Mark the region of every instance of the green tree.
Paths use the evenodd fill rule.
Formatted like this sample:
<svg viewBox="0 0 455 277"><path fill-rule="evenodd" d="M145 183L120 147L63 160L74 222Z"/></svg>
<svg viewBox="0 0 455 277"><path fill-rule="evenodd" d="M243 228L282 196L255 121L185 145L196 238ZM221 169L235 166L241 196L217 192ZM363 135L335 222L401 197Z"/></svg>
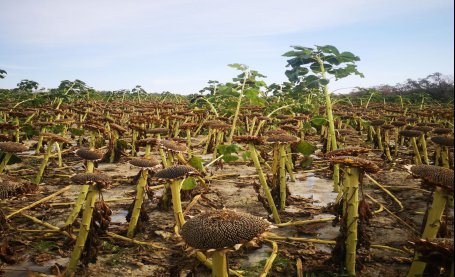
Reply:
<svg viewBox="0 0 455 277"><path fill-rule="evenodd" d="M335 47L330 45L320 46L315 45L315 48L300 46L291 46L294 50L286 52L283 56L290 57L286 66L291 68L285 71L286 76L288 77L289 81L297 85L301 85L308 89L315 89L324 91L326 106L326 115L329 123L330 143L330 149L335 150L337 149L334 121L332 111L331 94L329 91L328 86L330 79L335 78L335 80L341 79L353 74L363 77L363 74L358 71L355 63L361 59L359 57L350 52L341 52ZM334 189L339 192L338 182L339 184L339 176L338 167L335 167L334 174Z"/></svg>
<svg viewBox="0 0 455 277"><path fill-rule="evenodd" d="M25 92L32 92L32 91L37 89L39 85L39 83L35 81L26 79L22 79L17 85L17 90Z"/></svg>

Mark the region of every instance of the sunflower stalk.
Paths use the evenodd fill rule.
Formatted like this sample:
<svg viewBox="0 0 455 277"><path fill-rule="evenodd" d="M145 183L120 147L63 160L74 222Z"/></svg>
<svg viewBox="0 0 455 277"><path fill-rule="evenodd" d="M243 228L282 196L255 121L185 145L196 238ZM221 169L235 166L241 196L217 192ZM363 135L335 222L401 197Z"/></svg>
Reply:
<svg viewBox="0 0 455 277"><path fill-rule="evenodd" d="M65 272L65 276L73 276L77 266L79 260L85 245L86 239L87 239L90 228L93 211L95 206L96 198L98 191L95 187L95 185L91 185L86 199L84 212L82 218L81 226L76 240L75 246L71 255L69 263Z"/></svg>
<svg viewBox="0 0 455 277"><path fill-rule="evenodd" d="M266 196L267 202L268 200L269 208L271 209L275 223L277 224L281 223L281 220L279 215L275 204L271 193L267 183L260 163L258 157L257 152L253 144L248 144L249 149L251 153L251 157L258 173L259 180Z"/></svg>
<svg viewBox="0 0 455 277"><path fill-rule="evenodd" d="M129 238L133 238L135 233L135 231L140 214L140 213L143 203L147 182L148 174L148 170L146 169L142 169L140 174L141 174L136 187L136 197L134 202L133 211L130 220L127 233L127 237Z"/></svg>

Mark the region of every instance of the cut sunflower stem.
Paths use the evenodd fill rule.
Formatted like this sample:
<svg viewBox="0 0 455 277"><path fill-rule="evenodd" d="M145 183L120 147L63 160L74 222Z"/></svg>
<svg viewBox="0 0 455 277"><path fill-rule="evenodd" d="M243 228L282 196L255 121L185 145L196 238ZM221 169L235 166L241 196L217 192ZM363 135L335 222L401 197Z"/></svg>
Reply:
<svg viewBox="0 0 455 277"><path fill-rule="evenodd" d="M278 251L278 245L275 241L269 240L265 240L268 242L272 245L272 250L271 254L268 259L267 259L263 270L259 276L262 277L266 277L270 270L277 255Z"/></svg>
<svg viewBox="0 0 455 277"><path fill-rule="evenodd" d="M20 213L33 207L49 200L65 192L71 188L73 186L69 185L48 196L45 197L35 202L24 207L14 211L6 216L5 218L8 219L19 213Z"/></svg>
<svg viewBox="0 0 455 277"><path fill-rule="evenodd" d="M390 191L380 184L368 174L366 173L365 172L365 176L377 186L392 198L400 207L400 211L401 211L405 208L404 207L401 202L397 197L393 195Z"/></svg>

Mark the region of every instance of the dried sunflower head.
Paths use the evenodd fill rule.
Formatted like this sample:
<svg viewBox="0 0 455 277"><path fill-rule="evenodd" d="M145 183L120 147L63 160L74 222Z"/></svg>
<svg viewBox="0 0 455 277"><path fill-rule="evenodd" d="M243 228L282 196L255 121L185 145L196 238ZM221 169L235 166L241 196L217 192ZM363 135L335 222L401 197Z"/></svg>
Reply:
<svg viewBox="0 0 455 277"><path fill-rule="evenodd" d="M232 248L250 241L258 237L266 231L271 226L268 222L259 217L254 216L250 214L228 210L216 210L203 213L192 218L185 223L182 228L180 234L185 242L194 249L208 250L212 249L217 250Z"/></svg>
<svg viewBox="0 0 455 277"><path fill-rule="evenodd" d="M367 153L371 151L372 150L367 148L361 147L344 147L346 148L342 148L328 152L324 155L327 157L340 156L358 156L356 155Z"/></svg>
<svg viewBox="0 0 455 277"><path fill-rule="evenodd" d="M413 176L423 179L427 184L435 186L439 186L449 191L453 191L454 173L452 169L431 165L416 165L411 167L411 172Z"/></svg>
<svg viewBox="0 0 455 277"><path fill-rule="evenodd" d="M329 158L332 163L335 163L351 167L359 168L366 172L373 173L377 172L380 168L374 163L371 161L362 158L350 156L332 156Z"/></svg>
<svg viewBox="0 0 455 277"><path fill-rule="evenodd" d="M79 148L75 153L77 156L85 160L93 161L97 161L102 159L104 155L104 153L98 150L91 150L87 148Z"/></svg>
<svg viewBox="0 0 455 277"><path fill-rule="evenodd" d="M256 136L242 135L244 136L234 136L233 139L235 142L240 143L244 143L258 145L264 144L265 141L264 140L262 137Z"/></svg>
<svg viewBox="0 0 455 277"><path fill-rule="evenodd" d="M131 164L131 165L143 168L151 168L159 164L159 163L155 158L151 157L149 158L134 158L128 162Z"/></svg>
<svg viewBox="0 0 455 277"><path fill-rule="evenodd" d="M18 153L23 152L28 150L28 147L21 143L11 142L0 142L0 150L4 152L11 153Z"/></svg>
<svg viewBox="0 0 455 277"><path fill-rule="evenodd" d="M109 188L111 183L112 183L112 179L107 175L98 173L80 173L71 177L71 179L74 183L82 185L89 184L91 183L96 185L99 189L105 189Z"/></svg>
<svg viewBox="0 0 455 277"><path fill-rule="evenodd" d="M156 172L156 173L153 177L153 178L158 180L167 182L178 179L183 179L187 177L188 176L200 176L201 174L194 168L190 166L182 165L174 165Z"/></svg>

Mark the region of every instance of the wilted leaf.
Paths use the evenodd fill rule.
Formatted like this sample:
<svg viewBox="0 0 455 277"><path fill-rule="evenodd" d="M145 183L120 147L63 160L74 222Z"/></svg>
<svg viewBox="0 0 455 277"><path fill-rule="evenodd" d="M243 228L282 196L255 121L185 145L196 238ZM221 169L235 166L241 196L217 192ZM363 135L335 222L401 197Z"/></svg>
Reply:
<svg viewBox="0 0 455 277"><path fill-rule="evenodd" d="M83 135L84 131L83 129L71 128L69 128L68 131L72 133L72 134L76 136L80 136Z"/></svg>
<svg viewBox="0 0 455 277"><path fill-rule="evenodd" d="M310 122L311 122L312 125L316 127L322 126L322 125L326 124L327 121L328 123L327 119L326 119L322 117L313 117Z"/></svg>
<svg viewBox="0 0 455 277"><path fill-rule="evenodd" d="M314 153L316 149L317 148L308 142L303 140L302 140L297 144L296 149L296 151L299 153L303 154L304 156L308 156Z"/></svg>
<svg viewBox="0 0 455 277"><path fill-rule="evenodd" d="M230 155L224 155L222 158L223 161L227 163L235 161L236 161L240 158L238 156Z"/></svg>
<svg viewBox="0 0 455 277"><path fill-rule="evenodd" d="M64 127L63 125L55 125L51 127L50 126L49 131L55 134L60 134L62 131L63 133Z"/></svg>
<svg viewBox="0 0 455 277"><path fill-rule="evenodd" d="M313 162L313 158L309 156L305 156L304 159L303 158L300 164L301 167L303 168L311 166Z"/></svg>
<svg viewBox="0 0 455 277"><path fill-rule="evenodd" d="M13 153L9 160L7 164L8 165L17 164L15 163L20 163L22 161L19 157L14 154ZM0 162L2 162L5 156L5 153L1 151L0 152Z"/></svg>
<svg viewBox="0 0 455 277"><path fill-rule="evenodd" d="M245 162L247 160L251 157L251 153L250 151L246 151L242 153L242 158Z"/></svg>
<svg viewBox="0 0 455 277"><path fill-rule="evenodd" d="M188 161L189 164L193 167L200 171L203 171L203 159L199 156L197 156L193 155Z"/></svg>
<svg viewBox="0 0 455 277"><path fill-rule="evenodd" d="M184 190L190 190L194 188L197 184L196 180L192 177L189 177L187 178L183 181L181 189Z"/></svg>

